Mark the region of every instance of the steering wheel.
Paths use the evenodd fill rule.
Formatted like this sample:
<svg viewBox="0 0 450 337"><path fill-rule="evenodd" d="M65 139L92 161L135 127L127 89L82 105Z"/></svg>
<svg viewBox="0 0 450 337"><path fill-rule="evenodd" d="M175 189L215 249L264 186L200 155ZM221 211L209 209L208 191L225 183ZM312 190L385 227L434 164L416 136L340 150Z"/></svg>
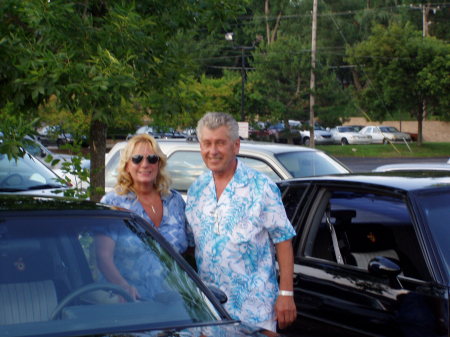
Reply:
<svg viewBox="0 0 450 337"><path fill-rule="evenodd" d="M19 185L23 184L24 180L23 176L17 173L14 173L7 176L3 179L1 180L0 185L1 186L11 186L11 185L8 181L16 179L17 181L18 182L12 185L18 185Z"/></svg>
<svg viewBox="0 0 450 337"><path fill-rule="evenodd" d="M131 296L126 290L119 286L111 283L91 283L75 290L66 296L56 307L50 316L50 320L56 319L60 314L63 309L67 306L75 299L86 293L99 290L111 291L121 296L128 302L134 302L134 300Z"/></svg>

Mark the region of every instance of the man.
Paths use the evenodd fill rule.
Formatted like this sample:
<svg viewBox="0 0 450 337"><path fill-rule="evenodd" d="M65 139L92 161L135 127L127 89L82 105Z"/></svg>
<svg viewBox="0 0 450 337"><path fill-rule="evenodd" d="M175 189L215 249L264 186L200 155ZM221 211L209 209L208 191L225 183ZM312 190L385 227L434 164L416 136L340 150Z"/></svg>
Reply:
<svg viewBox="0 0 450 337"><path fill-rule="evenodd" d="M248 167L237 159L240 146L238 123L229 115L224 113L208 113L198 122L197 131L203 160L210 171L199 177L189 188L186 207L186 214L189 224L188 233L195 242L195 254L199 275L205 282L216 286L223 290L229 298L225 306L233 318L276 332L277 320L279 328L285 328L296 319L296 310L293 298L293 254L291 238L296 234L286 215L278 187L266 176ZM274 243L279 266L280 284L278 288L276 271Z"/></svg>

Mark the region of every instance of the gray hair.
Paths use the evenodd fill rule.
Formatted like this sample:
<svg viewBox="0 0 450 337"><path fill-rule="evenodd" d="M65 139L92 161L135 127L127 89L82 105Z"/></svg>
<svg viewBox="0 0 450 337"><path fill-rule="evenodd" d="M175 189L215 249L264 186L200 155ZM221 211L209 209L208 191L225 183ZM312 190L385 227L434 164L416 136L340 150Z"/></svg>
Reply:
<svg viewBox="0 0 450 337"><path fill-rule="evenodd" d="M204 127L209 129L214 130L222 126L226 126L229 132L229 136L233 142L239 138L239 127L237 122L230 114L219 112L209 112L202 117L198 122L196 130L198 139L201 140L202 136L202 131Z"/></svg>

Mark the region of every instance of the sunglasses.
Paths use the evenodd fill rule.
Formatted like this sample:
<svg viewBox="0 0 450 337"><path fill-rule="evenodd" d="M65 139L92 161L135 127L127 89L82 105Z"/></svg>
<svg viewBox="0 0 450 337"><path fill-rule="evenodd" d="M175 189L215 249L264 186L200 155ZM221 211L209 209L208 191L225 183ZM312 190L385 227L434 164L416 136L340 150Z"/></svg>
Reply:
<svg viewBox="0 0 450 337"><path fill-rule="evenodd" d="M156 164L159 160L160 159L159 156L155 155L148 155L147 157L146 155L147 162L150 164ZM131 157L131 161L135 164L139 164L144 158L144 156L139 154Z"/></svg>

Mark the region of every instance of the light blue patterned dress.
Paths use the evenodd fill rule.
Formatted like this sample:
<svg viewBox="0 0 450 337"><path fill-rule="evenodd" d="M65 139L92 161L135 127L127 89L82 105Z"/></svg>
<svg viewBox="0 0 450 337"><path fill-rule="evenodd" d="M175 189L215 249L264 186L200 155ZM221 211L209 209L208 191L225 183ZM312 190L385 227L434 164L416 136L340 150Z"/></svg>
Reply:
<svg viewBox="0 0 450 337"><path fill-rule="evenodd" d="M125 279L138 290L141 299L146 300L155 298L159 293L163 293L169 289L165 285L165 269L162 265L158 257L133 233L129 229L122 225L112 224L103 228L99 228L96 232L110 237L115 242L114 257L114 262L117 268ZM173 189L169 195L162 197L163 205L163 216L160 225L157 229L163 236L178 252L182 253L186 250L188 245L186 232L185 203L181 195ZM110 192L101 199L102 203L121 207L133 211L142 217L154 226L135 194L131 192L125 195L119 195L114 192ZM99 281L105 281L102 275Z"/></svg>
<svg viewBox="0 0 450 337"><path fill-rule="evenodd" d="M181 195L176 190L171 190L170 194L162 197L163 207L163 216L160 224L157 229L168 242L180 253L182 253L186 251L188 244L186 233L185 203ZM118 206L132 211L142 217L152 225L155 227L152 221L145 211L135 194L131 192L125 195L119 195L114 192L110 192L101 199L101 202L109 205Z"/></svg>
<svg viewBox="0 0 450 337"><path fill-rule="evenodd" d="M188 237L193 245L195 241L198 272L204 282L217 286L227 294L228 300L225 307L232 317L248 323L256 324L274 318L274 306L276 301L278 290L274 244L287 240L295 236L295 231L287 218L278 187L267 177L238 161L236 172L217 202L215 187L212 173L208 172L199 177L189 188L186 206L186 214L188 222Z"/></svg>

